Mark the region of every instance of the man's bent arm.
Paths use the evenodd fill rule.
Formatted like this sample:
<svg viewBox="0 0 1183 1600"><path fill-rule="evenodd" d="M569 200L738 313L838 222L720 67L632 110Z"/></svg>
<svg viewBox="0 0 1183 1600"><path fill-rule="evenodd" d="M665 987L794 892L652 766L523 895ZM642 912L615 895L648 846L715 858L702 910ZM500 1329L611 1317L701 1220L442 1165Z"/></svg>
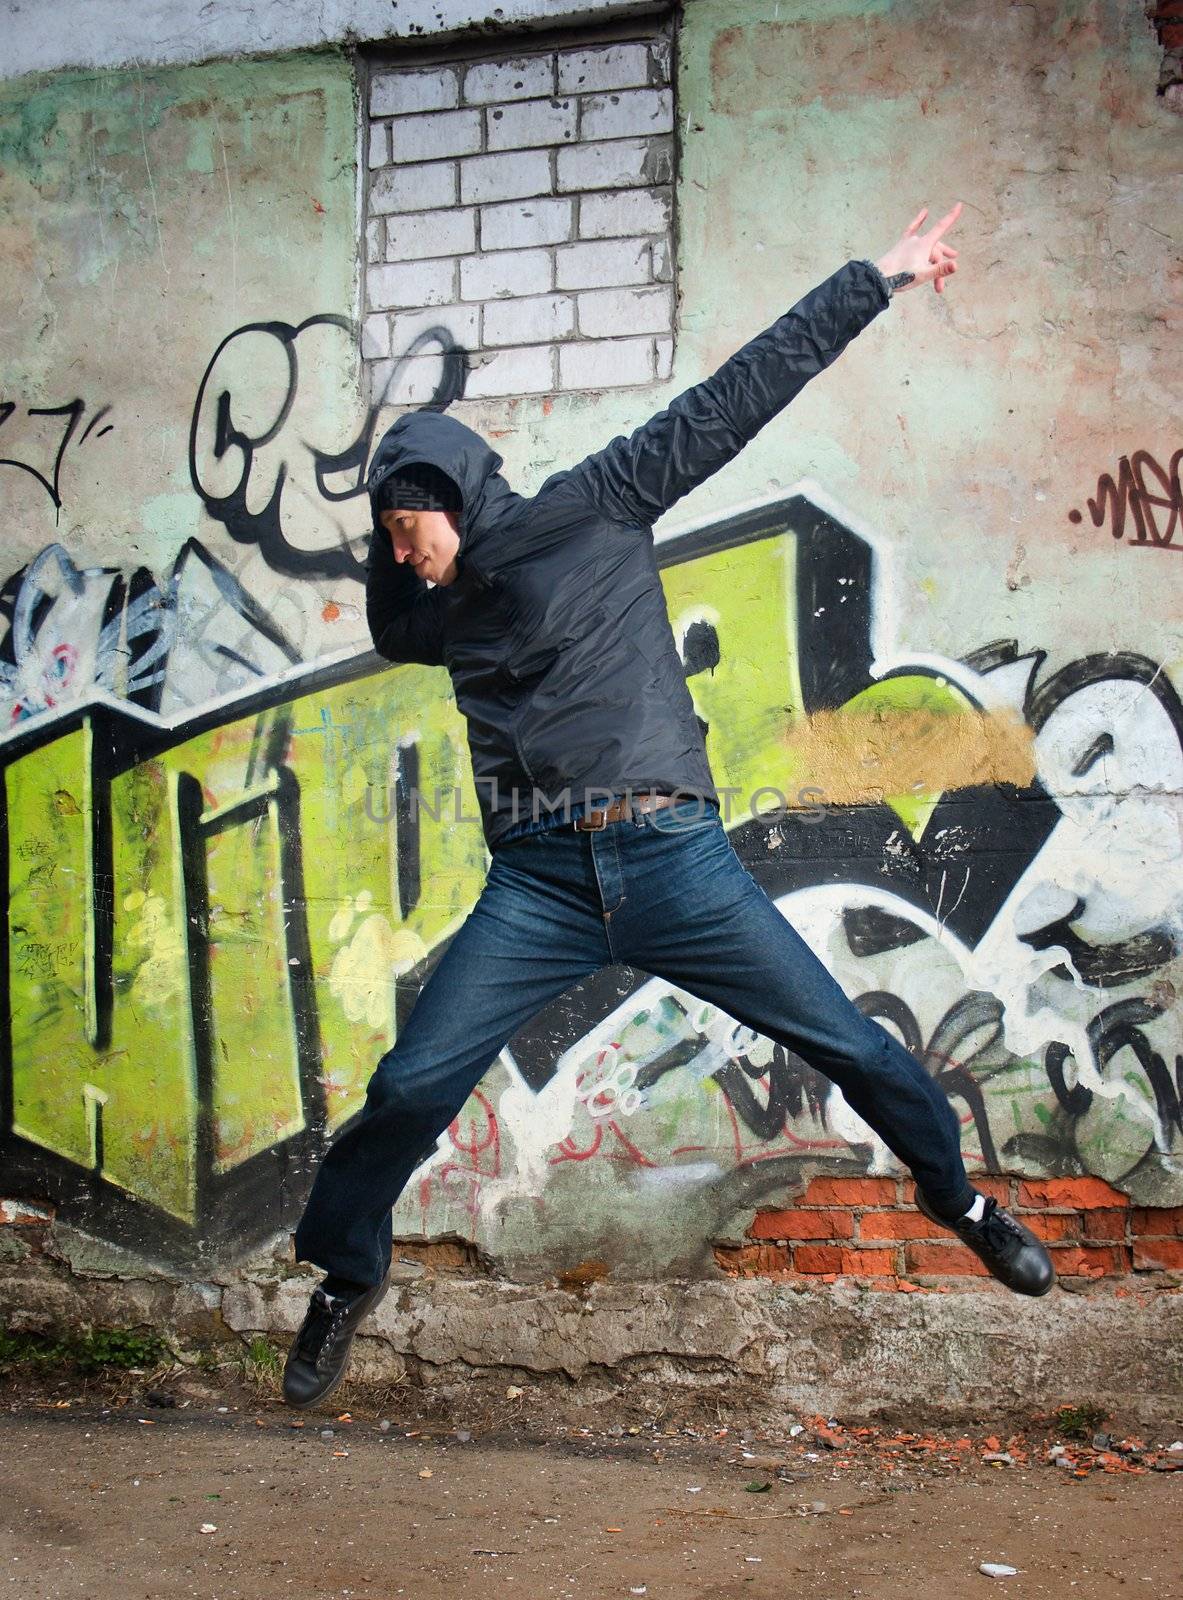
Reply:
<svg viewBox="0 0 1183 1600"><path fill-rule="evenodd" d="M627 438L621 435L571 469L571 480L604 514L626 524L652 524L680 498L730 461L814 377L833 362L849 342L887 306L891 295L881 272L870 261L851 260L727 360L711 377L680 394L670 405Z"/></svg>
<svg viewBox="0 0 1183 1600"><path fill-rule="evenodd" d="M376 651L388 660L395 662L443 665L443 609L445 597L441 588L429 588L409 564L395 561L389 537L383 530L375 529L371 535L366 582L366 609L367 621Z"/></svg>

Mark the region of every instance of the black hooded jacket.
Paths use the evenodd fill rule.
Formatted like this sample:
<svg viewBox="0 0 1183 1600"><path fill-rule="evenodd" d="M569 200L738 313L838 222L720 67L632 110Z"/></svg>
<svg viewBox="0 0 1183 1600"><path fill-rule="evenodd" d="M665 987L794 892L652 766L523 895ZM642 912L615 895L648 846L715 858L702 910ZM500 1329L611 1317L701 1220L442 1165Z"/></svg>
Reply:
<svg viewBox="0 0 1183 1600"><path fill-rule="evenodd" d="M702 736L668 617L651 527L675 502L726 464L887 305L890 296L879 270L866 261L850 261L724 363L714 375L689 389L639 429L548 478L531 499L513 492L499 472L503 461L478 434L444 413L421 411L401 415L379 442L366 483L372 498L383 478L412 462L430 461L456 482L462 498L457 577L451 585L431 587L393 555L389 536L375 518L367 569L367 618L376 650L390 661L445 665L467 730L486 843L491 851L516 822L583 799L653 789L718 800Z"/></svg>

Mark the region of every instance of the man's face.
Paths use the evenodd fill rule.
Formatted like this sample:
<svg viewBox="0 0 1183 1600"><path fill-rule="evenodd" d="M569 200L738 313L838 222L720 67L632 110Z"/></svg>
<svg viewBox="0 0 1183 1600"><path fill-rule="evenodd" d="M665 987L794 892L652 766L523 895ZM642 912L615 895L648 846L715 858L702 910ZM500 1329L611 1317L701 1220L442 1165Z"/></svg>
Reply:
<svg viewBox="0 0 1183 1600"><path fill-rule="evenodd" d="M380 513L380 522L390 536L395 560L400 562L409 561L420 577L438 585L445 586L454 582L459 573L456 558L459 547L458 517L454 512L391 509Z"/></svg>

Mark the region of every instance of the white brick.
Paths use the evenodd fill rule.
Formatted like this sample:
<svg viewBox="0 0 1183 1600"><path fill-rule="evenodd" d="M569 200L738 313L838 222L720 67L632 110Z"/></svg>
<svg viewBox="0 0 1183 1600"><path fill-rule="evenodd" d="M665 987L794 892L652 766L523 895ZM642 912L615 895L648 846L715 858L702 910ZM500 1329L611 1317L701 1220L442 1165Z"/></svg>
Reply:
<svg viewBox="0 0 1183 1600"><path fill-rule="evenodd" d="M372 116L386 116L454 107L459 103L457 75L453 68L442 67L426 70L416 70L385 73L375 78L371 86L370 111Z"/></svg>
<svg viewBox="0 0 1183 1600"><path fill-rule="evenodd" d="M455 162L436 162L423 165L387 169L376 174L371 186L369 208L372 215L431 209L453 205L456 200L457 170Z"/></svg>
<svg viewBox="0 0 1183 1600"><path fill-rule="evenodd" d="M672 154L669 139L661 137L650 140L620 140L588 143L559 148L557 152L559 191L640 186L650 187L668 183L672 174Z"/></svg>
<svg viewBox="0 0 1183 1600"><path fill-rule="evenodd" d="M491 396L553 392L553 353L549 345L534 347L521 347L499 351L469 374L465 389L465 398L483 398Z"/></svg>
<svg viewBox="0 0 1183 1600"><path fill-rule="evenodd" d="M558 86L560 92L604 91L649 84L650 80L649 48L645 43L629 43L581 51L560 53L558 60Z"/></svg>
<svg viewBox="0 0 1183 1600"><path fill-rule="evenodd" d="M389 319L385 312L365 317L363 322L361 344L361 353L364 359L384 358L390 356L390 334Z"/></svg>
<svg viewBox="0 0 1183 1600"><path fill-rule="evenodd" d="M655 340L656 377L660 381L666 381L671 377L673 360L673 339L668 337L662 337Z"/></svg>
<svg viewBox="0 0 1183 1600"><path fill-rule="evenodd" d="M373 404L404 405L422 405L432 400L443 385L451 378L442 353L438 351L406 360L386 360L375 362L371 367L371 396Z"/></svg>
<svg viewBox="0 0 1183 1600"><path fill-rule="evenodd" d="M574 201L569 199L537 199L482 208L480 216L481 249L493 250L556 243L571 238Z"/></svg>
<svg viewBox="0 0 1183 1600"><path fill-rule="evenodd" d="M466 103L476 104L523 99L551 95L554 91L554 75L553 58L547 55L481 63L469 67L463 84Z"/></svg>
<svg viewBox="0 0 1183 1600"><path fill-rule="evenodd" d="M580 198L579 233L582 238L600 238L642 233L663 233L669 228L671 214L671 194L669 190L636 189L600 194L587 194Z"/></svg>
<svg viewBox="0 0 1183 1600"><path fill-rule="evenodd" d="M581 106L580 136L584 139L605 139L670 132L673 125L672 92L667 89L657 90L645 89L603 96L590 96L583 99Z"/></svg>
<svg viewBox="0 0 1183 1600"><path fill-rule="evenodd" d="M375 310L446 304L454 299L455 262L450 259L374 266L367 270L367 287L370 307Z"/></svg>
<svg viewBox="0 0 1183 1600"><path fill-rule="evenodd" d="M463 259L460 264L461 300L483 300L503 296L526 296L550 291L552 284L552 264L549 252L541 249L529 249L485 253Z"/></svg>
<svg viewBox="0 0 1183 1600"><path fill-rule="evenodd" d="M411 260L471 252L476 249L475 230L475 209L450 209L400 214L389 217L386 226L386 259L390 261Z"/></svg>
<svg viewBox="0 0 1183 1600"><path fill-rule="evenodd" d="M366 223L366 238L367 262L371 264L381 261L383 254L382 230L383 226L381 219L374 219Z"/></svg>
<svg viewBox="0 0 1183 1600"><path fill-rule="evenodd" d="M475 305L448 304L425 310L410 311L393 314L390 319L391 337L391 350L396 355L405 354L421 336L433 330L444 328L454 343L470 351L478 345L478 329L479 307Z"/></svg>
<svg viewBox="0 0 1183 1600"><path fill-rule="evenodd" d="M611 339L599 341L576 341L561 347L559 351L560 388L565 389L598 389L653 382L653 339L637 339Z"/></svg>
<svg viewBox="0 0 1183 1600"><path fill-rule="evenodd" d="M461 162L461 198L466 203L479 203L535 196L551 193L550 156L546 150L472 157Z"/></svg>
<svg viewBox="0 0 1183 1600"><path fill-rule="evenodd" d="M626 288L589 291L578 295L579 330L582 335L593 338L646 333L668 333L671 329L672 293L668 286L644 288Z"/></svg>
<svg viewBox="0 0 1183 1600"><path fill-rule="evenodd" d="M627 239L574 244L560 248L555 253L555 286L560 289L594 288L649 282L650 245L647 239Z"/></svg>
<svg viewBox="0 0 1183 1600"><path fill-rule="evenodd" d="M370 126L368 150L368 165L371 169L386 166L390 163L389 144L389 129L386 123L375 123Z"/></svg>
<svg viewBox="0 0 1183 1600"><path fill-rule="evenodd" d="M491 301L484 306L481 345L494 346L536 343L568 337L574 330L574 302L570 296L546 295L519 299Z"/></svg>
<svg viewBox="0 0 1183 1600"><path fill-rule="evenodd" d="M392 157L395 163L433 161L452 156L471 154L481 149L480 113L474 110L457 110L395 119L391 125Z"/></svg>
<svg viewBox="0 0 1183 1600"><path fill-rule="evenodd" d="M655 281L664 282L670 282L673 276L670 243L668 237L652 241L652 276Z"/></svg>
<svg viewBox="0 0 1183 1600"><path fill-rule="evenodd" d="M486 112L489 150L502 150L562 143L576 138L576 103L573 99L529 101L491 108Z"/></svg>

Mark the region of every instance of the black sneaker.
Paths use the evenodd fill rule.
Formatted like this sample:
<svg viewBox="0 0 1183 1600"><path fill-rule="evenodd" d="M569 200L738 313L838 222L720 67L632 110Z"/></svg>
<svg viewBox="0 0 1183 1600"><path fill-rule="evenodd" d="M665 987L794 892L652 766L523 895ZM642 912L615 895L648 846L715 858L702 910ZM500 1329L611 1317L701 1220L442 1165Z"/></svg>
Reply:
<svg viewBox="0 0 1183 1600"><path fill-rule="evenodd" d="M288 1404L298 1408L305 1408L326 1397L336 1389L344 1376L353 1339L360 1323L382 1300L390 1283L388 1277L372 1288L330 1296L319 1286L312 1294L308 1310L289 1352L283 1375L283 1395Z"/></svg>
<svg viewBox="0 0 1183 1600"><path fill-rule="evenodd" d="M940 1217L926 1201L918 1187L914 1198L917 1208L932 1221L951 1231L981 1259L991 1274L1014 1292L1031 1296L1043 1296L1054 1286L1055 1271L1048 1251L1032 1232L1017 1221L991 1197L986 1197L983 1218L975 1222L964 1216L954 1221Z"/></svg>

